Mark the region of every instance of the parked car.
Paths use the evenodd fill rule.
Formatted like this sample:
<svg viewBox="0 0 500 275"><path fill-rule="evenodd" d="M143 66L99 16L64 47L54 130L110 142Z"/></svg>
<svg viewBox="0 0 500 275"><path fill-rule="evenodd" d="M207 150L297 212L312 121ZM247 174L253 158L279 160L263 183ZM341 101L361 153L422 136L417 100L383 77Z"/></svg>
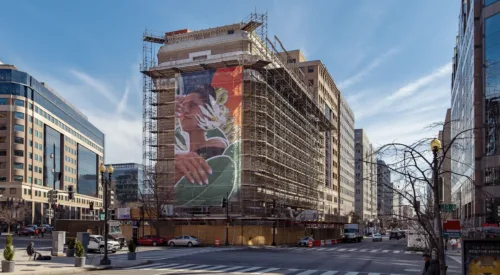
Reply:
<svg viewBox="0 0 500 275"><path fill-rule="evenodd" d="M18 235L21 236L32 236L36 233L35 232L34 228L30 227L26 227L24 228L18 232Z"/></svg>
<svg viewBox="0 0 500 275"><path fill-rule="evenodd" d="M152 235L148 235L146 236L145 236L138 238L137 243L140 245L150 245L155 246L160 245L164 245L167 243L165 239L161 237ZM176 243L173 244L176 245Z"/></svg>
<svg viewBox="0 0 500 275"><path fill-rule="evenodd" d="M394 231L390 232L389 240L395 239L398 240L401 238L399 233L397 231Z"/></svg>
<svg viewBox="0 0 500 275"><path fill-rule="evenodd" d="M406 238L406 232L404 231L399 231L401 239L402 238Z"/></svg>
<svg viewBox="0 0 500 275"><path fill-rule="evenodd" d="M102 255L104 252L104 237L100 235L90 235L89 242L87 249L90 251L97 251L101 253ZM108 240L107 245L108 245L107 250L113 253L117 252L120 248L120 244L117 242L112 240Z"/></svg>
<svg viewBox="0 0 500 275"><path fill-rule="evenodd" d="M45 229L45 233L51 233L53 231L53 227L47 224L42 224L41 226L40 224L40 229L44 228Z"/></svg>
<svg viewBox="0 0 500 275"><path fill-rule="evenodd" d="M314 239L313 238L309 236L306 236L302 238L298 241L297 245L300 246L308 246L309 242L310 239L313 243L314 241Z"/></svg>
<svg viewBox="0 0 500 275"><path fill-rule="evenodd" d="M377 234L373 234L373 242L377 241L382 242L382 236L383 235L379 234L375 233Z"/></svg>
<svg viewBox="0 0 500 275"><path fill-rule="evenodd" d="M117 242L120 243L120 249L124 248L122 247L127 247L127 242L125 236L121 234L108 234L108 240L112 240Z"/></svg>
<svg viewBox="0 0 500 275"><path fill-rule="evenodd" d="M178 236L180 237L176 237L168 241L168 245L172 246L189 246L187 247L197 246L201 245L201 241L197 238L193 236Z"/></svg>

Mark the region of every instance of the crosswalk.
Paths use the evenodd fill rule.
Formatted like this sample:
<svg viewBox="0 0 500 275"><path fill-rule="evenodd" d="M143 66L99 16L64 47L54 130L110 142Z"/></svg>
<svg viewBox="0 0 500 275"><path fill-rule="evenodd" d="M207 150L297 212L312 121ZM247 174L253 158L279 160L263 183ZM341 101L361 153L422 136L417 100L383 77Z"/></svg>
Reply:
<svg viewBox="0 0 500 275"><path fill-rule="evenodd" d="M422 255L424 253L420 251L393 250L383 249L376 249L358 248L354 248L332 247L315 247L311 248L303 247L284 247L279 249L284 249L294 251L328 251L349 252L353 252L372 253L403 254L418 254Z"/></svg>
<svg viewBox="0 0 500 275"><path fill-rule="evenodd" d="M122 270L151 270L161 272L160 274L176 274L180 273L187 274L193 273L194 274L209 274L214 273L219 274L234 274L271 275L283 274L290 275L383 275L395 275L397 274L370 272L336 271L332 270L298 269L291 269L275 267L242 266L209 265L203 265L179 263L156 263L152 264L127 268L123 268Z"/></svg>
<svg viewBox="0 0 500 275"><path fill-rule="evenodd" d="M196 254L218 252L223 251L238 250L245 249L242 247L206 247L195 247L193 248L187 248L156 250L146 251L137 253L137 259L144 260L149 260L154 261L171 259L173 258L192 255ZM126 252L122 254L113 254L109 256L111 259L120 260L126 260L128 256L127 256Z"/></svg>

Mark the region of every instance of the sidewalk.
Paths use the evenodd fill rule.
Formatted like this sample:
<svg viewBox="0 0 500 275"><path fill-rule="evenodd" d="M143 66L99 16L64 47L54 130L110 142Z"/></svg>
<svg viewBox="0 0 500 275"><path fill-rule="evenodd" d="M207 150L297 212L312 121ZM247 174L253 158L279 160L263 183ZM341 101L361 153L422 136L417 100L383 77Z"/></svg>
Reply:
<svg viewBox="0 0 500 275"><path fill-rule="evenodd" d="M10 274L29 275L42 275L65 274L96 270L103 269L122 268L136 266L151 263L146 260L137 260L133 261L123 260L112 260L112 266L103 266L99 265L101 255L97 254L93 255L89 254L86 260L86 266L82 268L74 267L74 258L66 257L54 257L49 261L28 261L29 258L24 251L17 251L14 258L15 264L15 272ZM47 252L42 252L42 255L51 255ZM1 254L4 250L0 250Z"/></svg>

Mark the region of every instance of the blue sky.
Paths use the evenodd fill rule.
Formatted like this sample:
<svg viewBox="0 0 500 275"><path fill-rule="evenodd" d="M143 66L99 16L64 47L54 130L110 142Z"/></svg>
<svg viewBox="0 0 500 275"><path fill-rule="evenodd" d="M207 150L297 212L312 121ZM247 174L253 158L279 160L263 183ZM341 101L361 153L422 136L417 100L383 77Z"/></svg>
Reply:
<svg viewBox="0 0 500 275"><path fill-rule="evenodd" d="M54 88L88 116L90 121L106 133L106 162L141 162L142 87L139 67L142 57L142 34L145 29L164 32L187 28L194 30L239 22L247 17L250 12L268 12L269 34L278 36L288 50L301 48L308 60L322 60L355 113L357 128L365 128L375 147L393 141L410 142L423 137L434 137L438 131L423 130L428 124L444 120L445 112L450 105L450 89L451 61L458 23L459 1L422 0L418 1L382 0L353 1L349 0L303 1L281 0L269 1L186 1L123 0L119 1L25 1L6 1L1 5L5 11L0 18L0 62L13 64Z"/></svg>

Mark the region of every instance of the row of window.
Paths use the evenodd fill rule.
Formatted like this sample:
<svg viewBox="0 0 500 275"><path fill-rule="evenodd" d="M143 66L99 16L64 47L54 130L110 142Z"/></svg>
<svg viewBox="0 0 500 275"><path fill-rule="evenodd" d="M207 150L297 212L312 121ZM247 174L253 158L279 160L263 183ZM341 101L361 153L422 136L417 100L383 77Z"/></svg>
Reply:
<svg viewBox="0 0 500 275"><path fill-rule="evenodd" d="M76 159L70 157L65 155L64 157L65 161L70 163L76 165L77 161L76 163Z"/></svg>
<svg viewBox="0 0 500 275"><path fill-rule="evenodd" d="M64 168L65 171L71 173L76 174L76 169L73 168L65 165Z"/></svg>
<svg viewBox="0 0 500 275"><path fill-rule="evenodd" d="M67 146L65 146L65 151L71 154L76 155L77 155L77 151L74 149Z"/></svg>
<svg viewBox="0 0 500 275"><path fill-rule="evenodd" d="M66 175L64 177L65 182L74 183L76 183L76 178L70 177Z"/></svg>
<svg viewBox="0 0 500 275"><path fill-rule="evenodd" d="M35 106L35 112L41 115L46 119L50 121L79 139L93 148L97 150L103 154L103 150L94 143L85 137L81 135L66 125L43 110L42 109Z"/></svg>

